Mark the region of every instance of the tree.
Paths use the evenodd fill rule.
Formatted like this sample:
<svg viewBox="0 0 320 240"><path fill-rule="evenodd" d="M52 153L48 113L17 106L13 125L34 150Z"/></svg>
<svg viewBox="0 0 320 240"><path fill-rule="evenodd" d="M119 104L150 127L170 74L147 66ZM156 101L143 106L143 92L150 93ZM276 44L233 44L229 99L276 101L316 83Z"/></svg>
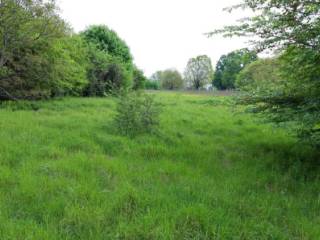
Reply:
<svg viewBox="0 0 320 240"><path fill-rule="evenodd" d="M97 96L102 97L108 94L113 94L118 92L123 89L129 89L132 84L132 74L127 68L125 64L119 59L111 56L102 51L98 50L95 46L89 44L89 62L88 75L89 83L84 92L84 96Z"/></svg>
<svg viewBox="0 0 320 240"><path fill-rule="evenodd" d="M0 3L0 99L4 100L9 99L32 98L49 97L51 94L51 81L52 67L49 60L46 56L52 45L58 38L66 35L69 31L64 22L58 15L55 1L25 0L2 0Z"/></svg>
<svg viewBox="0 0 320 240"><path fill-rule="evenodd" d="M320 41L319 37L320 33L320 5L318 0L294 0L290 1L276 0L243 0L243 3L226 9L230 12L238 8L249 9L257 14L253 17L240 20L240 24L227 26L222 29L218 29L208 35L218 34L222 34L227 37L238 36L254 37L256 38L250 42L255 46L258 51L262 51L266 49L285 49L294 46L300 48L305 48L320 52Z"/></svg>
<svg viewBox="0 0 320 240"><path fill-rule="evenodd" d="M108 94L116 92L122 89L127 89L133 86L133 81L134 67L132 57L129 48L123 40L119 38L117 34L106 26L102 25L97 26L92 26L86 29L81 35L88 44L89 50L89 60L90 60L88 76L90 82L85 91L85 95L90 96L104 96Z"/></svg>
<svg viewBox="0 0 320 240"><path fill-rule="evenodd" d="M133 74L133 89L136 90L143 89L145 88L145 84L147 80L145 76L144 75L143 71L139 69L135 66L134 65Z"/></svg>
<svg viewBox="0 0 320 240"><path fill-rule="evenodd" d="M68 95L79 96L82 94L84 87L86 87L88 83L87 74L89 66L88 53L88 48L86 44L81 37L76 35L64 37L58 40L54 43L52 48L48 51L47 56L49 62L52 67L51 82L51 91L53 96L63 96Z"/></svg>
<svg viewBox="0 0 320 240"><path fill-rule="evenodd" d="M216 66L216 68L213 81L213 85L219 89L223 90L227 89L231 89L235 88L235 83L237 76L243 68L249 64L257 59L257 54L254 52L247 49L240 49L242 50L233 51L227 55L223 55L219 60Z"/></svg>
<svg viewBox="0 0 320 240"><path fill-rule="evenodd" d="M155 72L150 78L149 86L156 89L160 88L168 90L173 90L182 89L184 85L184 83L183 79L181 75L178 70L172 69L167 69L167 70Z"/></svg>
<svg viewBox="0 0 320 240"><path fill-rule="evenodd" d="M132 62L133 58L130 52L128 45L120 38L116 32L110 29L104 25L94 25L87 28L82 34L85 40L93 45L99 50L104 52L109 55L113 57L117 57L121 61L131 67L133 66Z"/></svg>
<svg viewBox="0 0 320 240"><path fill-rule="evenodd" d="M262 51L266 49L281 51L280 59L281 61L280 74L283 81L277 85L277 88L269 88L262 92L258 92L248 91L242 99L242 103L254 105L257 111L264 113L274 121L281 122L294 122L300 127L299 136L303 139L308 140L312 145L320 146L320 83L319 79L320 73L320 5L318 0L312 0L308 1L302 0L287 1L279 0L245 0L243 3L230 9L231 12L234 8L240 7L253 10L256 14L254 17L242 20L240 24L223 28L215 31L211 34L221 33L227 36L257 36L252 42L258 51Z"/></svg>
<svg viewBox="0 0 320 240"><path fill-rule="evenodd" d="M161 74L160 84L163 89L172 90L182 89L183 87L183 79L181 75L177 70L173 69L170 69L163 71Z"/></svg>
<svg viewBox="0 0 320 240"><path fill-rule="evenodd" d="M184 75L186 83L187 83L188 87L198 90L208 83L212 80L213 72L213 70L211 60L208 56L204 55L203 56L199 56L194 58L191 58L188 62Z"/></svg>
<svg viewBox="0 0 320 240"><path fill-rule="evenodd" d="M263 91L270 88L272 84L275 88L279 83L281 79L280 74L280 60L277 58L269 58L265 59L260 59L246 66L238 75L235 83L235 87L243 91Z"/></svg>

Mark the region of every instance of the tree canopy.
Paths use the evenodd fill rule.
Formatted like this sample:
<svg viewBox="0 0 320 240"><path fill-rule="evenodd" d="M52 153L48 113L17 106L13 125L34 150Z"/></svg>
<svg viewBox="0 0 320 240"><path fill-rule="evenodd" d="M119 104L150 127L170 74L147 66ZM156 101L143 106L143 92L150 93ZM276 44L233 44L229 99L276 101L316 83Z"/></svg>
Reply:
<svg viewBox="0 0 320 240"><path fill-rule="evenodd" d="M104 25L94 25L87 28L82 34L86 41L94 45L98 50L103 51L113 57L118 57L122 62L127 64L132 65L133 58L130 52L130 50L126 43L120 38L116 32L110 29Z"/></svg>
<svg viewBox="0 0 320 240"><path fill-rule="evenodd" d="M200 56L198 56L189 60L184 74L185 80L187 84L187 87L192 88L198 90L204 86L212 81L213 74L213 70L211 60L208 56L204 55Z"/></svg>
<svg viewBox="0 0 320 240"><path fill-rule="evenodd" d="M157 88L157 84L158 85L163 89L169 90L173 90L182 89L184 86L184 82L182 77L180 73L175 69L165 69L167 70L159 71L155 72L151 77L151 81L149 84L151 88Z"/></svg>
<svg viewBox="0 0 320 240"><path fill-rule="evenodd" d="M51 95L52 78L51 77L54 70L52 64L54 56L50 56L50 52L57 39L67 35L69 33L69 29L65 23L58 15L55 1L50 1L44 2L39 0L35 1L25 0L4 0L0 2L0 99L11 99L47 97Z"/></svg>
<svg viewBox="0 0 320 240"><path fill-rule="evenodd" d="M239 8L251 10L256 14L252 17L239 20L240 24L227 26L222 29L218 29L208 35L218 34L222 34L227 37L234 36L243 36L256 38L250 42L260 51L267 49L284 49L290 46L292 46L311 49L318 52L320 51L320 26L320 4L319 0L285 0L244 0L241 4L225 9L231 12L232 11Z"/></svg>
<svg viewBox="0 0 320 240"><path fill-rule="evenodd" d="M141 86L136 85L138 80L144 81L140 78L143 76L143 72L138 72L133 63L133 59L129 48L125 42L119 37L115 31L111 30L106 25L95 25L87 28L81 35L87 43L89 47L89 58L91 63L89 67L89 84L85 91L85 95L92 96L103 96L107 94L114 93L122 89L127 89L132 87L136 88Z"/></svg>
<svg viewBox="0 0 320 240"><path fill-rule="evenodd" d="M268 58L266 59L260 59L246 66L237 76L235 84L236 88L245 91L263 91L268 88L272 85L275 87L279 84L281 78L279 70L280 68L280 60L277 58Z"/></svg>
<svg viewBox="0 0 320 240"><path fill-rule="evenodd" d="M214 73L213 85L217 88L222 90L235 88L235 83L237 76L243 68L249 64L254 61L257 60L257 56L256 52L245 49L239 49L241 50L234 51L226 55L223 55L219 60L216 66L215 75Z"/></svg>

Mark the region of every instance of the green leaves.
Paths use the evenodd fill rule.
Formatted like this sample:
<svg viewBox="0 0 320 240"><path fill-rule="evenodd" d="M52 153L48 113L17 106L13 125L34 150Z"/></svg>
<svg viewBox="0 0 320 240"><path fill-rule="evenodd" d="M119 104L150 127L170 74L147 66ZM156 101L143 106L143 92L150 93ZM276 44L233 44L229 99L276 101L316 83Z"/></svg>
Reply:
<svg viewBox="0 0 320 240"><path fill-rule="evenodd" d="M202 56L198 56L189 60L184 74L188 89L189 88L190 88L198 90L203 87L210 82L213 76L213 70L211 60L208 56L204 55Z"/></svg>
<svg viewBox="0 0 320 240"><path fill-rule="evenodd" d="M276 70L276 76L267 65L263 66L262 62L253 64L240 73L237 84L245 93L240 102L254 107L257 112L263 113L273 121L278 122L294 122L299 129L298 134L300 138L309 141L310 144L316 145L320 145L320 135L317 127L320 121L320 26L320 5L318 0L312 0L308 1L300 0L244 0L242 6L255 12L255 16L242 21L239 25L229 26L215 31L210 34L223 34L227 36L255 36L254 46L258 51L262 51L266 49L275 50L281 50L280 58L276 60L280 63ZM223 80L222 72L216 71L216 82L221 83Z"/></svg>
<svg viewBox="0 0 320 240"><path fill-rule="evenodd" d="M104 96L107 94L113 93L123 89L128 89L132 87L137 88L143 87L137 82L143 76L143 73L138 73L133 64L133 60L129 48L123 40L119 38L116 32L103 25L96 26L91 26L81 34L89 46L89 56L90 62L88 74L89 84L85 91L85 95L90 96ZM134 79L136 82L133 82Z"/></svg>
<svg viewBox="0 0 320 240"><path fill-rule="evenodd" d="M1 94L0 99L24 98L41 98L51 96L51 79L53 72L53 68L51 58L47 55L51 50L56 40L67 34L69 30L63 20L58 16L56 6L54 1L47 2L23 0L19 1L13 0L1 0L0 12L0 87L10 94Z"/></svg>
<svg viewBox="0 0 320 240"><path fill-rule="evenodd" d="M223 55L219 60L217 64L215 72L213 81L213 85L219 89L231 89L235 88L235 83L237 76L244 67L254 61L257 60L257 56L256 52L246 49L242 49L230 53L227 55Z"/></svg>
<svg viewBox="0 0 320 240"><path fill-rule="evenodd" d="M154 97L151 95L143 94L135 92L125 92L120 96L117 108L117 114L115 118L115 124L120 134L127 136L133 137L140 134L148 133L152 133L156 128L159 124L159 115L161 110L159 104L155 102Z"/></svg>
<svg viewBox="0 0 320 240"><path fill-rule="evenodd" d="M254 16L243 21L240 24L236 25L227 26L222 29L215 30L207 35L221 34L228 36L255 36L255 39L260 39L254 41L256 49L260 51L267 49L282 49L291 46L297 46L320 51L319 43L320 27L320 5L318 0L312 0L308 1L300 0L291 1L275 0L244 0L242 4L229 9L232 9L240 7L252 10L255 14Z"/></svg>

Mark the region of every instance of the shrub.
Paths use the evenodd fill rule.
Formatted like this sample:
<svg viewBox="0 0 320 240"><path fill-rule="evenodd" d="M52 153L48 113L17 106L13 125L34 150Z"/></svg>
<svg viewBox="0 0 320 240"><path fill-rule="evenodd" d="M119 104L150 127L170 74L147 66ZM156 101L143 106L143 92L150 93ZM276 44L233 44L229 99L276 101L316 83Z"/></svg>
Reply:
<svg viewBox="0 0 320 240"><path fill-rule="evenodd" d="M132 92L128 93L124 93L120 96L119 101L117 107L117 113L115 119L115 123L120 134L128 136L135 136L141 134L147 133L151 133L155 130L159 123L160 106L156 103L154 98L152 95L144 94L137 92Z"/></svg>

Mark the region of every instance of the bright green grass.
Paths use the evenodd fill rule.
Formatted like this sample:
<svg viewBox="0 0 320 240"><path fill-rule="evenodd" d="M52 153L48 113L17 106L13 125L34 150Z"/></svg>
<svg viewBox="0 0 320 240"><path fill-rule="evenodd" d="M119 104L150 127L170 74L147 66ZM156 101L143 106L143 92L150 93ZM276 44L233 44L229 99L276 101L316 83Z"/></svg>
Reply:
<svg viewBox="0 0 320 240"><path fill-rule="evenodd" d="M156 98L164 104L160 128L157 134L131 139L117 135L112 124L115 106L115 99L67 99L41 103L38 111L0 109L0 239L37 239L41 240L52 239L268 239L320 239L320 180L316 177L304 179L304 165L297 163L301 160L313 157L309 148L297 146L285 131L258 122L248 115L242 114L228 104L229 98L167 93L159 93Z"/></svg>

